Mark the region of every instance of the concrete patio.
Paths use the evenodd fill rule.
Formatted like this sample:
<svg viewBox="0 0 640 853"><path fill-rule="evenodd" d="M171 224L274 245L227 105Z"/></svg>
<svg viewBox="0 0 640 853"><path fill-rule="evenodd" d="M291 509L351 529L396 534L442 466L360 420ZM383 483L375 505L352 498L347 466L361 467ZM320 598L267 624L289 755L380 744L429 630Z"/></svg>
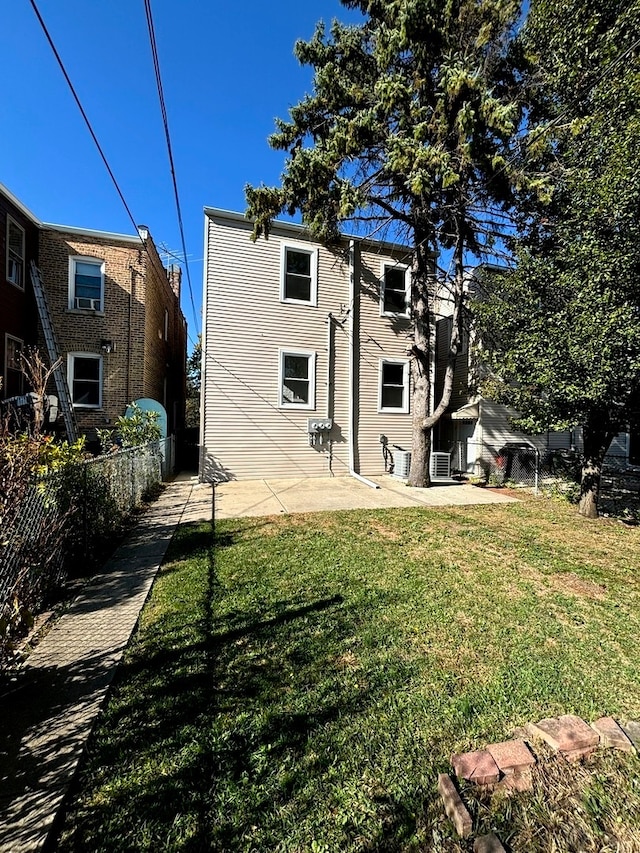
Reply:
<svg viewBox="0 0 640 853"><path fill-rule="evenodd" d="M497 491L459 482L431 486L427 489L409 488L404 481L390 475L367 477L379 487L373 488L353 477L268 479L245 481L232 481L215 485L215 514L217 519L320 511L327 510L394 508L424 506L451 506L508 503L517 499Z"/></svg>

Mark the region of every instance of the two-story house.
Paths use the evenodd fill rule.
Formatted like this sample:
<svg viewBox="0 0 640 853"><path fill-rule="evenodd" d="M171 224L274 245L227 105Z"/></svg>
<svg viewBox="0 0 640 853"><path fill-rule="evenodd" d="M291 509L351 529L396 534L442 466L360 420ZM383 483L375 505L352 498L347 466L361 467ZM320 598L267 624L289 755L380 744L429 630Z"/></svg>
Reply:
<svg viewBox="0 0 640 853"><path fill-rule="evenodd" d="M96 429L111 427L132 401L147 397L165 406L169 435L183 429L186 388L186 323L180 307L181 276L179 267L164 267L148 228L140 226L136 235L129 235L44 223L27 210L10 192L0 185L0 227L3 241L0 245L4 259L1 289L0 333L2 350L3 379L0 400L26 391L17 353L35 344L49 361L49 343L38 314L31 275L31 260L38 267L47 310L66 381L77 430L96 448ZM57 422L62 430L65 421L61 416Z"/></svg>
<svg viewBox="0 0 640 853"><path fill-rule="evenodd" d="M1 379L0 399L13 398L24 394L26 389L19 354L37 342L37 312L29 275L29 267L32 260L37 263L39 232L37 219L7 188L0 184L0 370Z"/></svg>
<svg viewBox="0 0 640 853"><path fill-rule="evenodd" d="M252 224L241 214L205 207L205 258L200 478L207 480L344 475L375 475L385 472L384 444L411 447L410 380L409 355L411 322L409 314L411 249L406 246L345 236L331 249L311 240L303 226L275 221L268 239L251 242Z"/></svg>

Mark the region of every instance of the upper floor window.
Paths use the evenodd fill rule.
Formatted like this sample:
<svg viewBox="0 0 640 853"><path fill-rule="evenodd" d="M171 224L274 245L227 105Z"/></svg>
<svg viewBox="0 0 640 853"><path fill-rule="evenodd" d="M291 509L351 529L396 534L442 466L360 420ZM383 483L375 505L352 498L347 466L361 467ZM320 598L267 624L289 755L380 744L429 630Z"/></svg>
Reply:
<svg viewBox="0 0 640 853"><path fill-rule="evenodd" d="M279 397L279 406L285 407L311 409L315 408L315 352L305 351L290 351L280 350L279 383L280 390Z"/></svg>
<svg viewBox="0 0 640 853"><path fill-rule="evenodd" d="M317 250L295 245L283 245L281 260L281 291L280 295L281 301L309 304L315 306L317 302Z"/></svg>
<svg viewBox="0 0 640 853"><path fill-rule="evenodd" d="M68 353L68 381L71 393L72 402L74 406L90 408L99 408L102 404L102 360L101 356L89 353Z"/></svg>
<svg viewBox="0 0 640 853"><path fill-rule="evenodd" d="M396 360L381 360L379 378L379 403L378 407L380 412L392 412L409 413L409 359L398 359Z"/></svg>
<svg viewBox="0 0 640 853"><path fill-rule="evenodd" d="M79 310L90 310L102 312L104 303L104 262L98 259L87 257L71 257L70 261L69 282L69 308Z"/></svg>
<svg viewBox="0 0 640 853"><path fill-rule="evenodd" d="M391 263L383 264L381 288L381 315L395 315L408 316L410 295L409 288L409 268L403 265Z"/></svg>
<svg viewBox="0 0 640 853"><path fill-rule="evenodd" d="M13 284L24 290L25 254L25 230L15 222L9 215L7 218L7 234L6 279Z"/></svg>

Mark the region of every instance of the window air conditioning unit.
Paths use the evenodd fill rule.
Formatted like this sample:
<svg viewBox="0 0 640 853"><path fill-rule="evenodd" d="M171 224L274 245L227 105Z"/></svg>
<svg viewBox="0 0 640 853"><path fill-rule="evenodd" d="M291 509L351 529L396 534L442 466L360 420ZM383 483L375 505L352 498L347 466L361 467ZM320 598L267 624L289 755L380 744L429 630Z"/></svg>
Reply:
<svg viewBox="0 0 640 853"><path fill-rule="evenodd" d="M97 299L81 297L75 297L75 309L87 309L97 311L101 310L101 300Z"/></svg>

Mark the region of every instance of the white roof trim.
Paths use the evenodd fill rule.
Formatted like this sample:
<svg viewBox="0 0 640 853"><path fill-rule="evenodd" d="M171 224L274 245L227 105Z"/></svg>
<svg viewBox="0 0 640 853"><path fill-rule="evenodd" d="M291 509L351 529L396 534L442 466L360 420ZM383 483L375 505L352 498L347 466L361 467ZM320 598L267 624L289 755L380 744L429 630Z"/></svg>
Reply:
<svg viewBox="0 0 640 853"><path fill-rule="evenodd" d="M42 227L42 222L4 185L0 182L0 193L6 196L13 206L14 206L27 218L38 227Z"/></svg>
<svg viewBox="0 0 640 853"><path fill-rule="evenodd" d="M368 238L364 236L341 233L340 236L345 240L354 240L366 245L381 247L390 250L397 250L405 252L413 252L412 248L406 244ZM241 213L213 207L205 206L204 210L205 216L241 223L251 226L253 221ZM280 220L272 220L271 228L287 231L300 237L312 240L307 226L297 223Z"/></svg>
<svg viewBox="0 0 640 853"><path fill-rule="evenodd" d="M52 223L40 223L41 227L46 230L52 230L64 233L75 234L82 236L93 237L106 240L131 243L137 245L142 245L143 241L139 235L135 236L131 235L70 226L61 225Z"/></svg>
<svg viewBox="0 0 640 853"><path fill-rule="evenodd" d="M477 420L480 415L480 398L474 398L457 410L451 412L451 418L454 420Z"/></svg>

